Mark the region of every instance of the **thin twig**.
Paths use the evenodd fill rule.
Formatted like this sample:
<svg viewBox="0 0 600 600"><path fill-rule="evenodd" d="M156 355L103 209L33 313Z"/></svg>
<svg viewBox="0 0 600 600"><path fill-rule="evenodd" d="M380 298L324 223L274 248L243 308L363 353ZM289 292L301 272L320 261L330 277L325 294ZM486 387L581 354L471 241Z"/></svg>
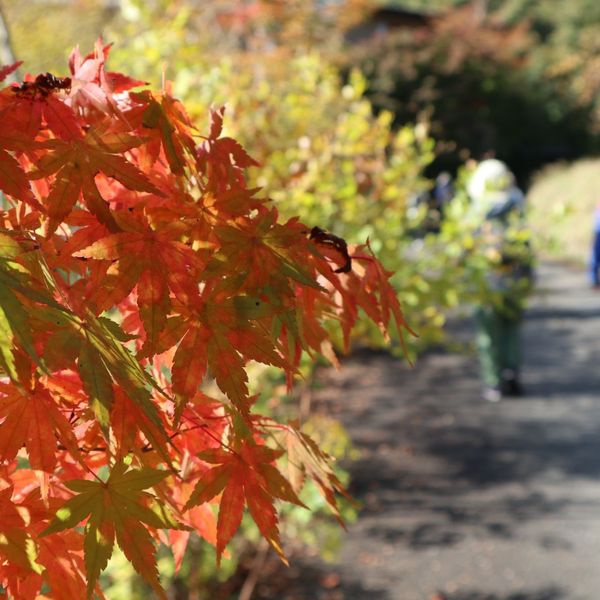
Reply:
<svg viewBox="0 0 600 600"><path fill-rule="evenodd" d="M310 415L312 400L312 390L314 382L314 375L315 371L312 367L310 372L300 387L299 394L299 417L301 422L304 422Z"/></svg>
<svg viewBox="0 0 600 600"><path fill-rule="evenodd" d="M240 591L240 594L238 600L251 600L252 595L257 584L260 573L263 569L268 555L269 546L266 540L263 537L258 544L258 548L247 577Z"/></svg>

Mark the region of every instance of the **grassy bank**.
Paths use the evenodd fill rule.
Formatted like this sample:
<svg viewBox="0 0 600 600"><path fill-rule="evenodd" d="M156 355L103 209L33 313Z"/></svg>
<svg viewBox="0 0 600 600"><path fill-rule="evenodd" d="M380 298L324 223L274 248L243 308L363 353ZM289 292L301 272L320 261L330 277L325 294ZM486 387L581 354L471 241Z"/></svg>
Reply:
<svg viewBox="0 0 600 600"><path fill-rule="evenodd" d="M530 213L529 218L538 241L538 249L541 254L553 258L585 264L588 258L592 232L592 217L595 205L600 199L600 158L579 160L573 163L563 163L552 165L543 170L536 176L528 194Z"/></svg>

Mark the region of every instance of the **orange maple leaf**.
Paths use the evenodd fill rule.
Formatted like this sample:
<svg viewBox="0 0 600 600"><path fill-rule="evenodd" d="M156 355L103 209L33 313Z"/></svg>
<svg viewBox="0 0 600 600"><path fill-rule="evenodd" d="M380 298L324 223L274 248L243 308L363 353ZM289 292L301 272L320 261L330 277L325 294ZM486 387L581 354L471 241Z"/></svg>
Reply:
<svg viewBox="0 0 600 600"><path fill-rule="evenodd" d="M159 233L151 227L145 218L123 215L118 218L123 231L105 236L75 253L75 257L113 262L105 272L105 285L92 291L90 298L99 313L122 301L137 284L137 302L146 334L145 354L153 354L159 335L166 326L171 307L170 291L184 303L198 296L197 286L198 274L203 265L200 255L178 239L178 231L172 232L164 226Z"/></svg>
<svg viewBox="0 0 600 600"><path fill-rule="evenodd" d="M52 473L56 464L57 440L75 457L79 456L77 444L71 427L68 421L58 408L55 401L40 383L32 390L28 391L12 387L5 391L0 399L0 418L4 417L0 433L0 460L12 460L23 446L27 449L30 463L33 468Z"/></svg>
<svg viewBox="0 0 600 600"><path fill-rule="evenodd" d="M112 230L118 229L107 203L99 193L95 180L96 174L101 173L117 181L130 190L142 191L162 195L161 191L154 185L146 175L124 157L123 153L144 144L144 138L110 131L99 126L89 129L84 138L77 140L50 139L42 144L50 151L38 161L35 171L29 176L34 179L56 175L49 196L43 201L49 219L46 229L46 236L52 234L71 212L82 194L87 207L101 222Z"/></svg>
<svg viewBox="0 0 600 600"><path fill-rule="evenodd" d="M197 483L186 505L186 510L209 501L222 492L217 525L217 560L219 561L227 545L239 527L243 514L244 506L247 506L261 533L286 564L287 560L283 551L279 536L277 513L273 503L273 498L279 498L306 508L287 481L272 464L283 453L247 440L235 451L224 449L208 450L197 455L203 461L218 465L205 473Z"/></svg>

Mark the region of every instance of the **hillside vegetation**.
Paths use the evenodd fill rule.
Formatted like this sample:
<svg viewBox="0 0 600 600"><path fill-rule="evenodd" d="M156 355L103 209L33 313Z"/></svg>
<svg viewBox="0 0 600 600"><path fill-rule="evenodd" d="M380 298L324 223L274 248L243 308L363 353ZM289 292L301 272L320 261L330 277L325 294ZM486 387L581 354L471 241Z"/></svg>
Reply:
<svg viewBox="0 0 600 600"><path fill-rule="evenodd" d="M600 158L583 159L570 164L566 163L552 165L541 171L535 179L528 195L531 224L538 238L541 252L558 259L573 261L583 264L587 263L592 233L592 216L594 207L600 198L600 183L597 176L600 171Z"/></svg>

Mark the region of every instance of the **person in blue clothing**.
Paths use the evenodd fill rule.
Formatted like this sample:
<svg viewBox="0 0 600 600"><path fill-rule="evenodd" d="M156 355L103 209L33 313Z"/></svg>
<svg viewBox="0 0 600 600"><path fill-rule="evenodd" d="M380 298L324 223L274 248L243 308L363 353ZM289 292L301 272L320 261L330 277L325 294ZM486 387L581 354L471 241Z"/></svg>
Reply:
<svg viewBox="0 0 600 600"><path fill-rule="evenodd" d="M590 283L595 289L600 289L600 202L599 200L594 213L594 223L593 238L590 261L589 268Z"/></svg>
<svg viewBox="0 0 600 600"><path fill-rule="evenodd" d="M515 183L514 175L503 162L495 159L487 159L478 164L467 185L467 191L471 200L472 216L477 224L478 246L488 259L486 282L488 301L482 301L476 310L477 336L476 341L484 387L483 394L484 399L494 402L506 396L518 396L522 394L520 377L521 357L520 332L525 299L529 291L532 278L532 255L528 242L524 241L524 195Z"/></svg>

